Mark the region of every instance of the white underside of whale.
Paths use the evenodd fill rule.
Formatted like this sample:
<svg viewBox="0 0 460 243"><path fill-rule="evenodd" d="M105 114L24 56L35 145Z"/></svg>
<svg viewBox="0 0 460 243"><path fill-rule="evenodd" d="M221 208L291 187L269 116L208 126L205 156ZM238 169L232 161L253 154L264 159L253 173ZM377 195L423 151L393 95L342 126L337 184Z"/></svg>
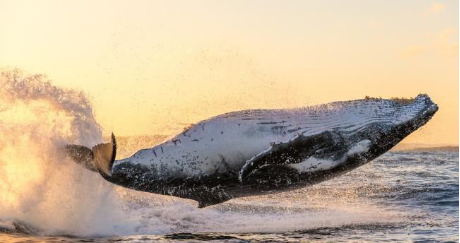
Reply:
<svg viewBox="0 0 460 243"><path fill-rule="evenodd" d="M269 151L273 144L288 142L300 135L309 136L322 133L326 131L338 131L346 138L374 123L395 124L403 123L411 119L424 109L424 96L418 96L415 102L405 106L389 100L360 100L334 103L290 110L251 110L228 113L211 118L200 122L173 138L153 148L140 150L131 157L121 160L115 161L114 168L118 165L125 162L142 165L152 169L159 177L170 175L182 177L191 177L228 171L239 171L247 161L265 151ZM345 158L340 158L333 160L311 158L296 164L287 165L302 172L329 169L339 164ZM356 144L343 156L347 156L367 150L370 142L364 138Z"/></svg>

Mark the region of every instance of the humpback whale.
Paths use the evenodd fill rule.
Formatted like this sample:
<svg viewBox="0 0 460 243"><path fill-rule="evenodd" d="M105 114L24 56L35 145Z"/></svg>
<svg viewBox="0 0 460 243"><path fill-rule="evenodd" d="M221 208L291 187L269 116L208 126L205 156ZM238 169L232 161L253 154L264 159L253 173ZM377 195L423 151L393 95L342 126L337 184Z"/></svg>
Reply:
<svg viewBox="0 0 460 243"><path fill-rule="evenodd" d="M295 109L261 109L232 112L216 116L197 123L171 139L152 148L142 149L130 157L115 161L117 146L113 133L109 143L98 144L91 149L77 145L66 145L66 153L77 163L88 169L99 173L104 179L117 185L136 190L197 200L200 208L224 202L233 198L290 190L318 183L338 176L365 164L386 152L407 136L428 122L439 108L425 93L411 99L392 99L370 98L338 102Z"/></svg>

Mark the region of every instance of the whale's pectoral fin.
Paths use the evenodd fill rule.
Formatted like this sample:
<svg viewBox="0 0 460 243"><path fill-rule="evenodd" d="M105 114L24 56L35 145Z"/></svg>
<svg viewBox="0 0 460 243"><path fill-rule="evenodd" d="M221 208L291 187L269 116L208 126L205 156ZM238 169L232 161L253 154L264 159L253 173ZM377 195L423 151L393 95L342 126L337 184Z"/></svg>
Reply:
<svg viewBox="0 0 460 243"><path fill-rule="evenodd" d="M66 145L65 150L68 155L77 163L92 171L101 173L102 176L111 176L111 169L116 156L117 145L115 136L112 134L110 143L99 144L90 149L84 146L78 145Z"/></svg>
<svg viewBox="0 0 460 243"><path fill-rule="evenodd" d="M111 141L108 143L99 144L93 147L92 149L94 156L94 163L101 175L110 177L113 164L116 156L117 146L116 139L113 133L112 133L111 137Z"/></svg>
<svg viewBox="0 0 460 243"><path fill-rule="evenodd" d="M244 182L250 174L267 165L278 165L299 163L317 153L325 154L331 151L336 151L340 149L336 146L341 143L342 137L334 132L327 131L322 133L310 136L307 136L300 134L294 138L286 142L272 145L269 149L261 153L246 161L240 172L239 177L240 182Z"/></svg>

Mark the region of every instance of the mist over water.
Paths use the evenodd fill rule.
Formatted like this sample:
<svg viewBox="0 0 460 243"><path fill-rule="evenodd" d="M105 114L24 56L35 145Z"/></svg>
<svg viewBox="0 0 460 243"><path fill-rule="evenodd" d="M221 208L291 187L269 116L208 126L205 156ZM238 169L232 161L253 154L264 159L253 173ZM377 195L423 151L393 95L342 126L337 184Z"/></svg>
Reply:
<svg viewBox="0 0 460 243"><path fill-rule="evenodd" d="M18 220L39 228L50 234L57 233L78 234L104 232L109 233L114 231L106 225L117 216L117 212L110 209L119 207L118 201L112 185L102 180L98 175L81 169L63 157L58 150L68 143L75 143L90 146L103 141L101 129L94 119L92 107L84 94L80 92L59 88L51 85L44 76L39 75L27 76L19 71L15 70L2 73L0 80L1 89L0 94L0 122L0 215L2 219Z"/></svg>
<svg viewBox="0 0 460 243"><path fill-rule="evenodd" d="M380 170L385 171L385 166L375 172L371 164L353 172L356 176L344 176L319 185L295 191L257 197L242 198L204 209L198 209L196 202L125 189L106 182L99 174L86 170L67 159L59 152L62 147L70 143L91 147L102 142L104 132L95 119L91 103L83 92L53 86L45 76L37 75L30 76L16 70L3 72L0 77L0 117L0 229L31 234L37 236L70 235L84 237L124 235L161 235L182 232L200 233L207 232L241 233L248 232L270 233L300 231L310 229L356 225L392 225L414 219L414 213L407 213L407 207L399 209L380 201L394 199L384 197L393 192L399 195L398 186ZM120 138L118 159L127 157L141 148L150 147L159 142L144 138ZM393 170L384 173L400 172L406 176L414 170L395 163ZM452 159L458 171L458 159ZM455 208L458 214L458 194ZM404 159L391 157L395 162ZM456 185L458 190L458 172Z"/></svg>

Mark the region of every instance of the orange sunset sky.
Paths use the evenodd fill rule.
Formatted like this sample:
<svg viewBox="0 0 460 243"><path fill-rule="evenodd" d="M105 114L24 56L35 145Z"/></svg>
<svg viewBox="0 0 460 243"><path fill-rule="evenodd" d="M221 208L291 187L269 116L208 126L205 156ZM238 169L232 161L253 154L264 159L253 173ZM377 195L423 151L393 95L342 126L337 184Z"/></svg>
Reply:
<svg viewBox="0 0 460 243"><path fill-rule="evenodd" d="M381 97L413 97L420 93L428 93L441 109L427 125L406 139L406 143L445 144L458 144L459 124L459 37L459 0L447 1L402 0L372 1L368 0L250 1L18 1L0 1L0 68L18 68L28 73L45 73L55 85L79 89L88 94L93 104L97 119L107 133L113 131L117 136L155 134L171 134L194 122L225 112L253 108L289 108L342 100L359 99L367 95Z"/></svg>

